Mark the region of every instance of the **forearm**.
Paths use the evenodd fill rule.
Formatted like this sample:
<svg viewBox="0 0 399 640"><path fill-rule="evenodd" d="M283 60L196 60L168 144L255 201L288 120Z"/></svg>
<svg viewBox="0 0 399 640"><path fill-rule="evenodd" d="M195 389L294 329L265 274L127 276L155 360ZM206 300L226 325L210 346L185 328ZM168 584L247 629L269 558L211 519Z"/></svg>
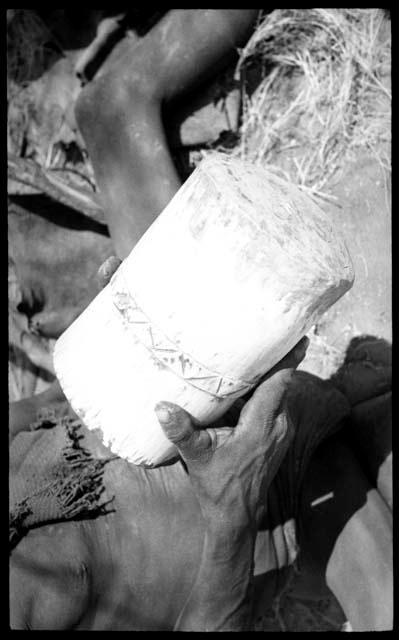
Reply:
<svg viewBox="0 0 399 640"><path fill-rule="evenodd" d="M233 529L208 527L205 534L203 550L200 567L192 590L175 626L175 631L237 631L250 630L252 621L252 597L253 557L256 532L250 528L244 529Z"/></svg>

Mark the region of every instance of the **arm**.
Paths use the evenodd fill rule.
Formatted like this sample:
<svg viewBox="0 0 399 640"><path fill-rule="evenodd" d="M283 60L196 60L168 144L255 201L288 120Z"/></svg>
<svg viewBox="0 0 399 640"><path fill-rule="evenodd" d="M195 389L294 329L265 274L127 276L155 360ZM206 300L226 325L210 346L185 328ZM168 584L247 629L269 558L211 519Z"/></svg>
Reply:
<svg viewBox="0 0 399 640"><path fill-rule="evenodd" d="M197 429L191 416L184 410L169 402L159 403L156 408L157 416L166 435L177 447L187 467L191 483L200 506L206 527L200 567L190 593L175 626L175 630L246 630L252 626L252 604L253 554L258 521L267 490L287 449L292 433L284 399L293 371L304 358L309 340L305 337L286 357L269 372L242 411L236 428L219 428ZM98 274L99 287L106 286L121 261L113 256L100 267Z"/></svg>
<svg viewBox="0 0 399 640"><path fill-rule="evenodd" d="M185 631L227 631L250 630L252 622L252 570L255 533L249 529L239 533L232 532L231 538L225 526L212 528L208 527L205 534L201 564L194 585L186 603L176 623L174 630Z"/></svg>
<svg viewBox="0 0 399 640"><path fill-rule="evenodd" d="M188 413L171 403L159 403L156 408L158 417L166 435L178 448L186 466L205 521L206 528L201 563L190 594L175 626L175 630L188 631L229 631L250 630L252 622L252 601L253 553L258 520L266 492L288 447L291 433L290 422L283 400L294 369L304 357L307 343L304 339L267 377L244 408L236 428L197 429Z"/></svg>

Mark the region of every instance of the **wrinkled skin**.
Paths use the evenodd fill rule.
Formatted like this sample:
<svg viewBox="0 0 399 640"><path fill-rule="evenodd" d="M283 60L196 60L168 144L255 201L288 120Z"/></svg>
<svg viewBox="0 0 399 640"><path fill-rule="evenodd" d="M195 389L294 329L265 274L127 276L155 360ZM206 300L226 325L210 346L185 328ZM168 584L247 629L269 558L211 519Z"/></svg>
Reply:
<svg viewBox="0 0 399 640"><path fill-rule="evenodd" d="M168 436L179 446L183 462L148 471L118 460L107 465L105 472L107 495L114 495L113 512L92 520L44 525L31 530L11 555L11 623L13 628L241 630L250 627L252 601L259 612L269 604L274 591L275 566L271 565L253 581L251 569L257 526L267 527L275 514L272 505L281 511L286 494L276 484L269 486L276 471L268 466L275 455L277 468L293 430L279 427L278 415L283 388L278 387L273 405L253 413L248 405L244 410L260 439L245 447L245 437L230 452L239 472L235 475L227 465L226 448L208 451L210 440L206 435L198 435L189 417L173 407L174 421L162 424ZM109 228L118 254L124 258L181 184L169 155L161 122L161 108L213 70L216 62L224 62L247 38L258 13L254 10L199 10L183 12L173 10L136 48L124 43L100 78L83 91L77 105L77 120L87 143L108 215ZM368 501L373 486L355 462L345 440L335 445L336 458L326 464L325 453L317 451L303 482L300 544L304 549L305 568L318 596L322 584L330 586L355 629L369 628L388 629L392 623L389 508L379 492ZM26 401L11 413L12 435L23 432L37 401ZM15 437L26 440L26 448L45 447L46 433L20 433ZM310 508L308 501L333 486L334 500L326 501L322 510ZM86 432L89 447L100 455L106 453L94 436ZM342 469L337 466L340 456L348 462ZM51 401L54 388L40 401ZM146 136L136 136L146 128ZM258 428L266 423L271 429Z"/></svg>
<svg viewBox="0 0 399 640"><path fill-rule="evenodd" d="M140 629L174 629L200 572L206 523L201 513L198 499L183 464L179 462L161 468L147 470L118 459L105 467L106 498L116 495L112 506L113 512L95 519L46 525L30 531L11 554L11 622L13 628ZM367 477L370 469L364 461L360 465L348 442L349 433L346 428L317 449L305 470L297 523L301 577L298 587L300 597L320 599L331 588L355 630L392 628L392 517L386 502ZM260 616L270 604L281 577L285 578L289 569L268 563L253 579L253 616ZM261 522L261 529L273 528L291 488L280 472L268 490L267 511ZM35 399L12 406L13 424L22 426L30 413L34 415ZM21 431L15 438L24 439L27 450L45 446L46 430L34 433ZM85 430L85 442L91 451L104 456L110 454L99 442L95 435ZM269 558L279 551L278 544L285 545L285 537L281 536L269 550ZM312 508L313 500L332 492L335 497ZM389 421L379 424L382 433L389 433ZM380 411L382 395L375 400ZM288 455L288 477L292 468ZM237 553L234 560L239 564L241 556ZM47 393L46 404L52 399ZM373 413L368 405L368 416ZM359 414L361 403L355 409Z"/></svg>
<svg viewBox="0 0 399 640"><path fill-rule="evenodd" d="M198 611L186 613L194 578L200 576L201 569L214 561L214 554L203 553L204 540L222 542L223 554L227 552L227 573L231 572L231 553L236 554L242 544L236 538L244 538L250 556L238 556L234 566L244 577L251 578L251 560L256 533L259 492L265 493L288 445L288 416L282 404L293 370L304 356L307 342L303 341L265 379L246 406L233 434L230 428L217 430L219 445L213 448L208 430L197 431L187 413L168 402L168 407L175 419L167 421L165 432L181 451L189 471L188 475L181 463L154 470L145 470L119 460L109 463L105 472L105 486L115 492L114 513L87 523L50 526L33 531L19 544L12 557L12 628L116 628L155 629L174 628L184 608L187 629L205 629L204 622L197 619ZM229 610L219 621L206 620L206 628L241 629L250 625L250 615L245 578L242 582L245 613L237 619ZM46 435L19 432L14 443L14 449L23 446L30 452L32 446L46 448ZM175 586L155 614L147 603L160 599L167 584ZM14 454L12 482L18 482L17 469L24 460ZM98 454L103 449L94 436L87 434L88 441ZM122 603L127 609L126 617L120 614L122 593L127 593L127 601ZM224 601L224 608L230 609L235 596L231 593ZM165 405L157 410L164 425ZM45 606L49 591L53 602L50 609ZM21 442L21 438L35 438L36 442ZM76 601L69 598L70 590L77 594ZM247 430L256 424L258 429L252 434ZM29 541L37 550L32 554L29 550ZM255 463L248 466L248 454ZM162 558L158 555L161 548L166 552ZM231 459L236 459L236 465L231 467ZM55 566L58 560L62 563L58 570ZM95 609L90 607L94 597ZM236 500L243 493L243 500Z"/></svg>
<svg viewBox="0 0 399 640"><path fill-rule="evenodd" d="M188 415L169 403L157 407L166 434L179 447L187 467L180 462L149 471L116 459L105 470L106 499L115 495L111 513L92 520L45 525L33 530L21 541L11 556L11 615L13 628L158 629L207 628L213 603L230 612L236 595L224 587L208 589L215 576L215 553L224 572L224 557L227 552L227 573L243 586L244 602L250 592L252 619L270 605L282 573L287 575L289 550L281 528L275 526L294 516L297 524L302 580L299 584L301 597L319 598L331 588L355 630L390 629L392 624L392 499L385 466L390 457L390 355L380 351L378 341L365 344L366 366L357 360L359 349L335 381L349 399L308 374L299 375L299 389L310 388L301 403L301 393L290 396L295 437L291 444L292 430L277 438L277 454L289 449L274 481L267 490L275 471L268 465L257 475L252 453L258 449L249 440L231 467L238 451L225 449L228 456L209 469L209 439L204 431L197 432ZM45 393L12 405L10 418L11 438L21 439L27 451L46 446L46 431L24 433L39 406L53 406L61 414L68 409L58 383ZM257 423L260 437L268 415L277 417L280 400L271 398L284 392L278 377L288 375L283 360L271 378L278 384L267 389L259 405L249 402L242 414L252 429ZM351 425L313 453L308 445L318 432L329 435L325 425L333 415L341 422L353 404ZM268 540L268 563L251 574L254 532L259 525L256 546L266 531L274 529L275 537ZM363 441L374 440L374 448L366 447L362 468L351 450L350 439L360 434ZM248 476L250 491L244 490L245 500L236 502L241 491L230 474L239 464ZM98 272L99 285L104 287L120 261L111 257ZM251 625L245 618L216 620L213 628L243 629ZM109 453L92 433L85 430L85 441L92 452L103 457ZM223 540L223 553L205 544L208 528ZM225 443L232 434L216 425L216 435ZM285 363L295 367L304 354L305 343L291 362ZM297 479L293 470L299 455L304 469ZM327 494L335 496L313 508L313 500ZM171 408L172 422L162 420L162 410ZM266 462L270 463L274 451L268 438ZM12 464L18 466L24 461L11 450ZM371 357L381 362L373 371L367 364ZM249 549L240 539L249 533ZM269 561L273 556L281 558L277 564ZM287 512L288 496L292 502ZM379 484L382 469L384 482Z"/></svg>
<svg viewBox="0 0 399 640"><path fill-rule="evenodd" d="M119 460L107 465L105 475L108 496L117 495L112 507L114 512L93 520L44 526L32 531L21 541L11 557L11 628L56 629L74 628L123 630L130 629L171 629L182 607L199 563L204 525L188 479L181 464L153 470L146 470ZM94 451L109 454L92 435L87 434ZM32 434L24 434L18 437L33 438Z"/></svg>

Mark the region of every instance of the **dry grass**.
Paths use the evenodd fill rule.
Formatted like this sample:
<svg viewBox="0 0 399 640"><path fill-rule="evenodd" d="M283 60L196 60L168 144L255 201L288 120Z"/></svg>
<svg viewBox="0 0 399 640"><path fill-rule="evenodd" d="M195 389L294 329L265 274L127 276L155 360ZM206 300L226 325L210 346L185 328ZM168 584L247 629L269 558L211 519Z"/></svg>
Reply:
<svg viewBox="0 0 399 640"><path fill-rule="evenodd" d="M54 36L48 29L37 13L33 10L16 9L18 10L8 10L7 21L7 99L9 103L17 98L21 92L26 93L31 81L42 74L49 60L58 52L62 52L61 46L57 42Z"/></svg>
<svg viewBox="0 0 399 640"><path fill-rule="evenodd" d="M391 111L390 79L391 57L391 42L383 9L277 9L264 18L241 53L237 73L241 77L243 89L243 112L240 143L232 152L257 163L277 168L286 178L317 195L327 195L331 180L357 150L366 148L374 154L386 170L390 167ZM251 95L248 79L254 67L262 70L262 79Z"/></svg>
<svg viewBox="0 0 399 640"><path fill-rule="evenodd" d="M54 33L46 25L35 10L8 10L7 19L7 44L8 152L17 157L29 158L47 171L57 171L62 180L71 187L95 190L94 172L71 114L73 105L80 88L78 79L74 76L72 59L69 52L63 50ZM9 187L13 194L34 193L34 188L16 180L9 182Z"/></svg>
<svg viewBox="0 0 399 640"><path fill-rule="evenodd" d="M23 155L22 150L27 143L27 135L32 119L36 117L37 105L37 97L34 86L36 79L41 77L49 63L57 57L57 43L37 13L33 10L17 9L19 10L9 10L7 18L7 94L8 116L8 150L17 155Z"/></svg>

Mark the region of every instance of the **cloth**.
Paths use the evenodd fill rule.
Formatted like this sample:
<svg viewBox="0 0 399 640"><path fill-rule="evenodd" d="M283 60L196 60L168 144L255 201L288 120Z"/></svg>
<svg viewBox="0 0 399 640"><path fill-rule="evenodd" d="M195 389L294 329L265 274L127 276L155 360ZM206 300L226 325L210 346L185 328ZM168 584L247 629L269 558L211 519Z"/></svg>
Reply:
<svg viewBox="0 0 399 640"><path fill-rule="evenodd" d="M82 425L79 420L68 417L58 418L53 414L44 412L41 418L30 426L34 429L49 428L45 448L35 447L31 437L26 438L24 433L13 440L10 450L10 488L9 531L10 551L16 546L21 538L30 528L50 522L80 518L103 513L106 506L112 499L104 501L102 495L104 491L103 478L104 466L115 457L96 459L80 443Z"/></svg>
<svg viewBox="0 0 399 640"><path fill-rule="evenodd" d="M45 448L38 446L31 434L26 438L19 436L12 443L10 453L10 541L12 549L30 527L54 521L92 516L103 508L101 497L104 491L103 478L104 464L115 458L96 459L79 443L86 428L79 421L68 416L60 417L44 411L30 427L38 433L47 427ZM263 535L263 552L257 552L259 566L268 566L272 569L289 565L295 560L298 550L296 527L298 505L301 483L314 450L321 441L339 427L344 416L349 413L349 406L344 396L329 383L304 372L296 372L288 398L289 407L295 423L295 435L281 466L272 483L266 498L267 512L261 528L269 533ZM228 416L232 423L239 417L232 411Z"/></svg>

